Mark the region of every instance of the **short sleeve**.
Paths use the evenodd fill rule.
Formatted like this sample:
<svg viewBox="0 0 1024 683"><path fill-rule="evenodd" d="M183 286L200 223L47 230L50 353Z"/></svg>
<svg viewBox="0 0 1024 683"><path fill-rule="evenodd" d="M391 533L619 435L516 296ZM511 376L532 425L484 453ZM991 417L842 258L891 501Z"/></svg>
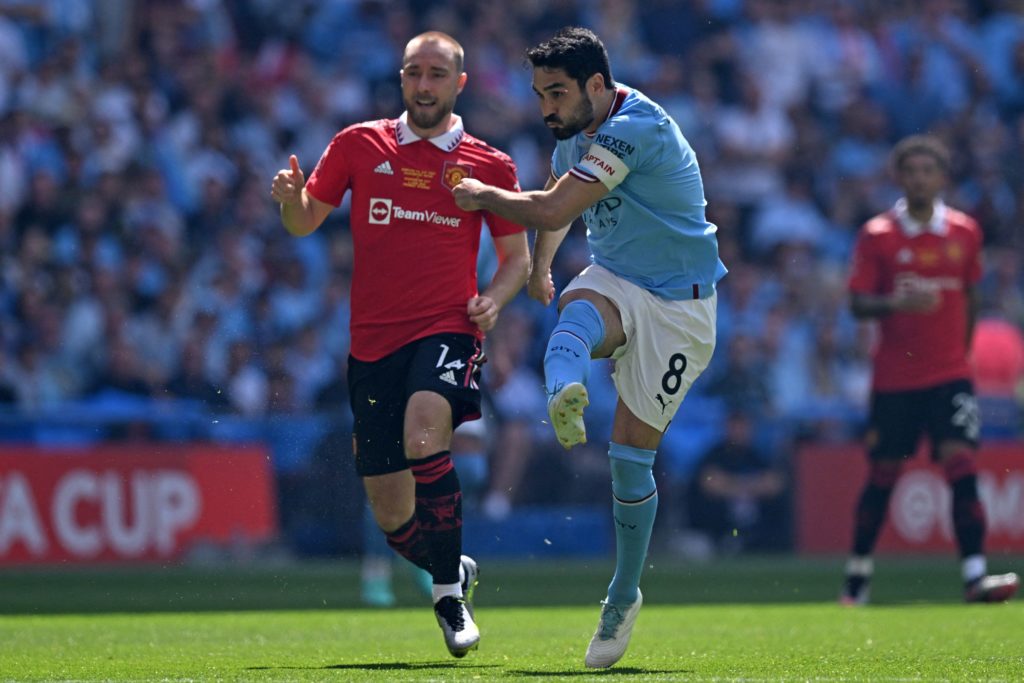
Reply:
<svg viewBox="0 0 1024 683"><path fill-rule="evenodd" d="M876 239L865 230L859 235L854 250L848 284L849 292L861 294L879 294L881 270L879 266L875 245Z"/></svg>
<svg viewBox="0 0 1024 683"><path fill-rule="evenodd" d="M345 193L349 187L351 179L351 170L348 159L354 158L351 150L353 135L346 129L335 136L322 155L306 184L306 190L315 198L336 207L340 205Z"/></svg>
<svg viewBox="0 0 1024 683"><path fill-rule="evenodd" d="M602 182L610 191L618 186L639 163L640 135L640 126L625 118L613 118L600 127L589 149L570 172L579 179L585 182Z"/></svg>

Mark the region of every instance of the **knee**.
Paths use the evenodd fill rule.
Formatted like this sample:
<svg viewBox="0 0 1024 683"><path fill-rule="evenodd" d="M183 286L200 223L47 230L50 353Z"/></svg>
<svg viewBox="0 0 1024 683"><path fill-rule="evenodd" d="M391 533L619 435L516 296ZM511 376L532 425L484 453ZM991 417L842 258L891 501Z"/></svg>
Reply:
<svg viewBox="0 0 1024 683"><path fill-rule="evenodd" d="M418 391L408 400L403 431L403 446L406 457L412 460L420 459L449 449L452 436L452 406L445 397L430 391Z"/></svg>
<svg viewBox="0 0 1024 683"><path fill-rule="evenodd" d="M405 441L404 449L407 460L412 461L420 460L427 457L448 449L441 444L433 441L426 437L408 436Z"/></svg>
<svg viewBox="0 0 1024 683"><path fill-rule="evenodd" d="M953 484L968 477L976 476L977 470L973 449L967 444L953 442L941 444L938 450L938 459L943 469L947 482Z"/></svg>
<svg viewBox="0 0 1024 683"><path fill-rule="evenodd" d="M409 420L403 433L403 448L407 460L419 460L450 449L452 434L450 411L449 405L445 402L442 406L447 413L436 413L425 416L419 416L419 419Z"/></svg>

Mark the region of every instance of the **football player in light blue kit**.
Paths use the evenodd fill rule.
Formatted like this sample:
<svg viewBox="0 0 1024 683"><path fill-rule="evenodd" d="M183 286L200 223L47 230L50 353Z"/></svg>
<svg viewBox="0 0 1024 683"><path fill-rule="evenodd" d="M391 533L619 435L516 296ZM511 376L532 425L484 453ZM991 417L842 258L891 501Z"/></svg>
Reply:
<svg viewBox="0 0 1024 683"><path fill-rule="evenodd" d="M624 654L643 599L638 588L657 508L657 494L652 468L660 440L693 381L708 366L716 340L716 284L727 272L719 259L715 226L706 221L702 180L694 153L675 122L646 95L612 81L607 53L600 39L589 30L575 27L560 30L553 38L527 51L543 117L558 141L552 159L552 175L544 190L513 194L468 178L455 188L456 200L463 209L484 209L538 230L528 292L546 305L555 297L550 264L572 221L582 214L594 260L561 294L559 322L552 333L544 361L549 414L559 442L567 449L586 440L582 410L589 404L586 386L591 358L614 358L614 381L619 395L609 450L617 547L615 572L585 659L587 667L603 668L615 664Z"/></svg>

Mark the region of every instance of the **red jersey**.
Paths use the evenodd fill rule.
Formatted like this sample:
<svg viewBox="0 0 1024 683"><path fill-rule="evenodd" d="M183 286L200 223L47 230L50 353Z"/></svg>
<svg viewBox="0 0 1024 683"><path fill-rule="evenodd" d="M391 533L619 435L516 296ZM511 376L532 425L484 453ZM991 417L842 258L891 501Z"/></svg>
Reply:
<svg viewBox="0 0 1024 683"><path fill-rule="evenodd" d="M467 317L467 301L477 294L477 258L483 220L495 237L521 232L523 228L489 212L462 210L456 205L451 190L466 175L507 190L519 191L515 166L509 156L465 133L459 116L446 134L427 140L417 137L402 118L355 124L335 135L306 184L307 191L318 200L338 206L346 192L351 189L351 227L354 255L351 295L351 354L359 360L374 361L417 339L442 332L467 333L482 338L482 333Z"/></svg>
<svg viewBox="0 0 1024 683"><path fill-rule="evenodd" d="M967 359L967 289L981 278L980 258L982 237L978 224L971 218L938 202L931 223L923 226L910 219L901 200L895 208L867 222L858 236L849 283L850 292L874 295L890 294L900 287L928 288L940 292L940 305L930 313L894 312L879 319L880 339L875 351L873 388L877 391L897 391L923 388L971 376Z"/></svg>

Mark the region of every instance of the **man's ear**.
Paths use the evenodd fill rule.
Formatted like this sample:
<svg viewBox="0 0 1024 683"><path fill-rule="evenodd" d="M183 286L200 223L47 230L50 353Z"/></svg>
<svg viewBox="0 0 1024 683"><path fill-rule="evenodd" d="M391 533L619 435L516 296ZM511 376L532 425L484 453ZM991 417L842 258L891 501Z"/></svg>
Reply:
<svg viewBox="0 0 1024 683"><path fill-rule="evenodd" d="M603 75L599 73L596 73L589 77L586 83L587 92L593 95L596 95L609 88L609 84L605 83Z"/></svg>

